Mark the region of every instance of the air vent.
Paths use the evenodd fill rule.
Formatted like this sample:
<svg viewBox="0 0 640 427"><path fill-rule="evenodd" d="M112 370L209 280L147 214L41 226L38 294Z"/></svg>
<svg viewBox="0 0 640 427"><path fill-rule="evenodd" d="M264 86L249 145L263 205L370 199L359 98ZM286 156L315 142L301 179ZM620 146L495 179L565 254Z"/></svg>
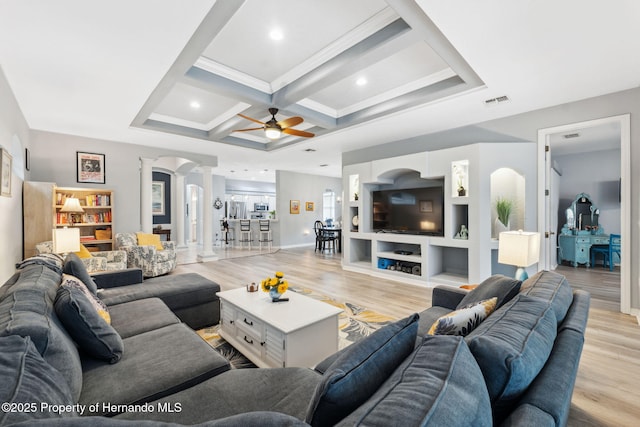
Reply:
<svg viewBox="0 0 640 427"><path fill-rule="evenodd" d="M570 133L572 134L567 134L562 136L566 139L570 139L579 137L581 135L578 133Z"/></svg>
<svg viewBox="0 0 640 427"><path fill-rule="evenodd" d="M303 151L307 152L315 152L316 150L312 148L308 148Z"/></svg>
<svg viewBox="0 0 640 427"><path fill-rule="evenodd" d="M327 167L330 165L326 164L321 164L318 166L323 167Z"/></svg>
<svg viewBox="0 0 640 427"><path fill-rule="evenodd" d="M507 95L502 95L504 96L501 96L485 100L484 102L485 106L492 106L497 105L500 103L502 103L510 101L510 100Z"/></svg>

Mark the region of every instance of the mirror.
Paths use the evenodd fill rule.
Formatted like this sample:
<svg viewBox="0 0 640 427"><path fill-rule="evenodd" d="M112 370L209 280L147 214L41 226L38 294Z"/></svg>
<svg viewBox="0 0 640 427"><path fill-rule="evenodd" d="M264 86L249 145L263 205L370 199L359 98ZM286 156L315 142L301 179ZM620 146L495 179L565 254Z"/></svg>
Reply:
<svg viewBox="0 0 640 427"><path fill-rule="evenodd" d="M590 196L585 193L579 193L576 197L569 208L566 211L566 223L564 228L575 232L586 230L594 233L600 230L599 223L599 209L593 203Z"/></svg>

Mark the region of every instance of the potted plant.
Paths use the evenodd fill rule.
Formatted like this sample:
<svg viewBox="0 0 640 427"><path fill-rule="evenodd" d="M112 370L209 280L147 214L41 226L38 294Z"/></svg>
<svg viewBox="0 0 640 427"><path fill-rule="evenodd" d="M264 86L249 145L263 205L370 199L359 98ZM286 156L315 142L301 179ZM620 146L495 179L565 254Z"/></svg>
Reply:
<svg viewBox="0 0 640 427"><path fill-rule="evenodd" d="M503 231L508 231L510 228L510 217L514 207L514 202L508 198L498 197L495 203L497 215L496 224L495 222L497 236L499 239L499 233Z"/></svg>

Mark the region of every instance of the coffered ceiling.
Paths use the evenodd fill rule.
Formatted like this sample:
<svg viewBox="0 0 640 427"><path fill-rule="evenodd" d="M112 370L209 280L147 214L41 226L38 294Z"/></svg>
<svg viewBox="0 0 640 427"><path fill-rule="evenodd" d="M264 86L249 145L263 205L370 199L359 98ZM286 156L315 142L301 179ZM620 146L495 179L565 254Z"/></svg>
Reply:
<svg viewBox="0 0 640 427"><path fill-rule="evenodd" d="M342 153L420 137L530 111L640 86L640 29L640 3L635 1L554 0L341 0L113 0L105 3L79 0L1 0L0 5L0 66L31 129L217 156L219 165L213 172L232 178L274 181L276 169L340 177ZM271 142L261 131L233 132L259 124L238 117L238 112L264 122L271 106L279 108L278 121L297 115L305 120L293 128L313 132L315 138L285 137ZM280 41L270 38L274 29L282 33Z"/></svg>
<svg viewBox="0 0 640 427"><path fill-rule="evenodd" d="M263 123L270 119L269 108L278 108L277 121L300 115L305 122L295 127L319 136L481 86L482 82L422 10L412 0L330 0L319 2L292 0L240 2L227 0L216 2L180 55L133 122L134 126L269 152L305 141L303 136L287 135L278 139L268 139L260 125L238 115L250 116ZM245 128L257 129L249 132L236 131Z"/></svg>

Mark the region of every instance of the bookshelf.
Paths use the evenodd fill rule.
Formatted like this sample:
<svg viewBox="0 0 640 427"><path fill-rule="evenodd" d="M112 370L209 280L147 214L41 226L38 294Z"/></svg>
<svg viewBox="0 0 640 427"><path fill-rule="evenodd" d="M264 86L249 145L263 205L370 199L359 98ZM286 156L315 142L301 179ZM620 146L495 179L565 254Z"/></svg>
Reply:
<svg viewBox="0 0 640 427"><path fill-rule="evenodd" d="M114 202L112 190L105 190L93 188L54 187L52 200L53 212L53 222L56 228L70 226L71 218L74 226L80 228L81 242L91 250L113 250L113 208ZM84 213L71 214L60 212L65 202L68 197L77 197Z"/></svg>

